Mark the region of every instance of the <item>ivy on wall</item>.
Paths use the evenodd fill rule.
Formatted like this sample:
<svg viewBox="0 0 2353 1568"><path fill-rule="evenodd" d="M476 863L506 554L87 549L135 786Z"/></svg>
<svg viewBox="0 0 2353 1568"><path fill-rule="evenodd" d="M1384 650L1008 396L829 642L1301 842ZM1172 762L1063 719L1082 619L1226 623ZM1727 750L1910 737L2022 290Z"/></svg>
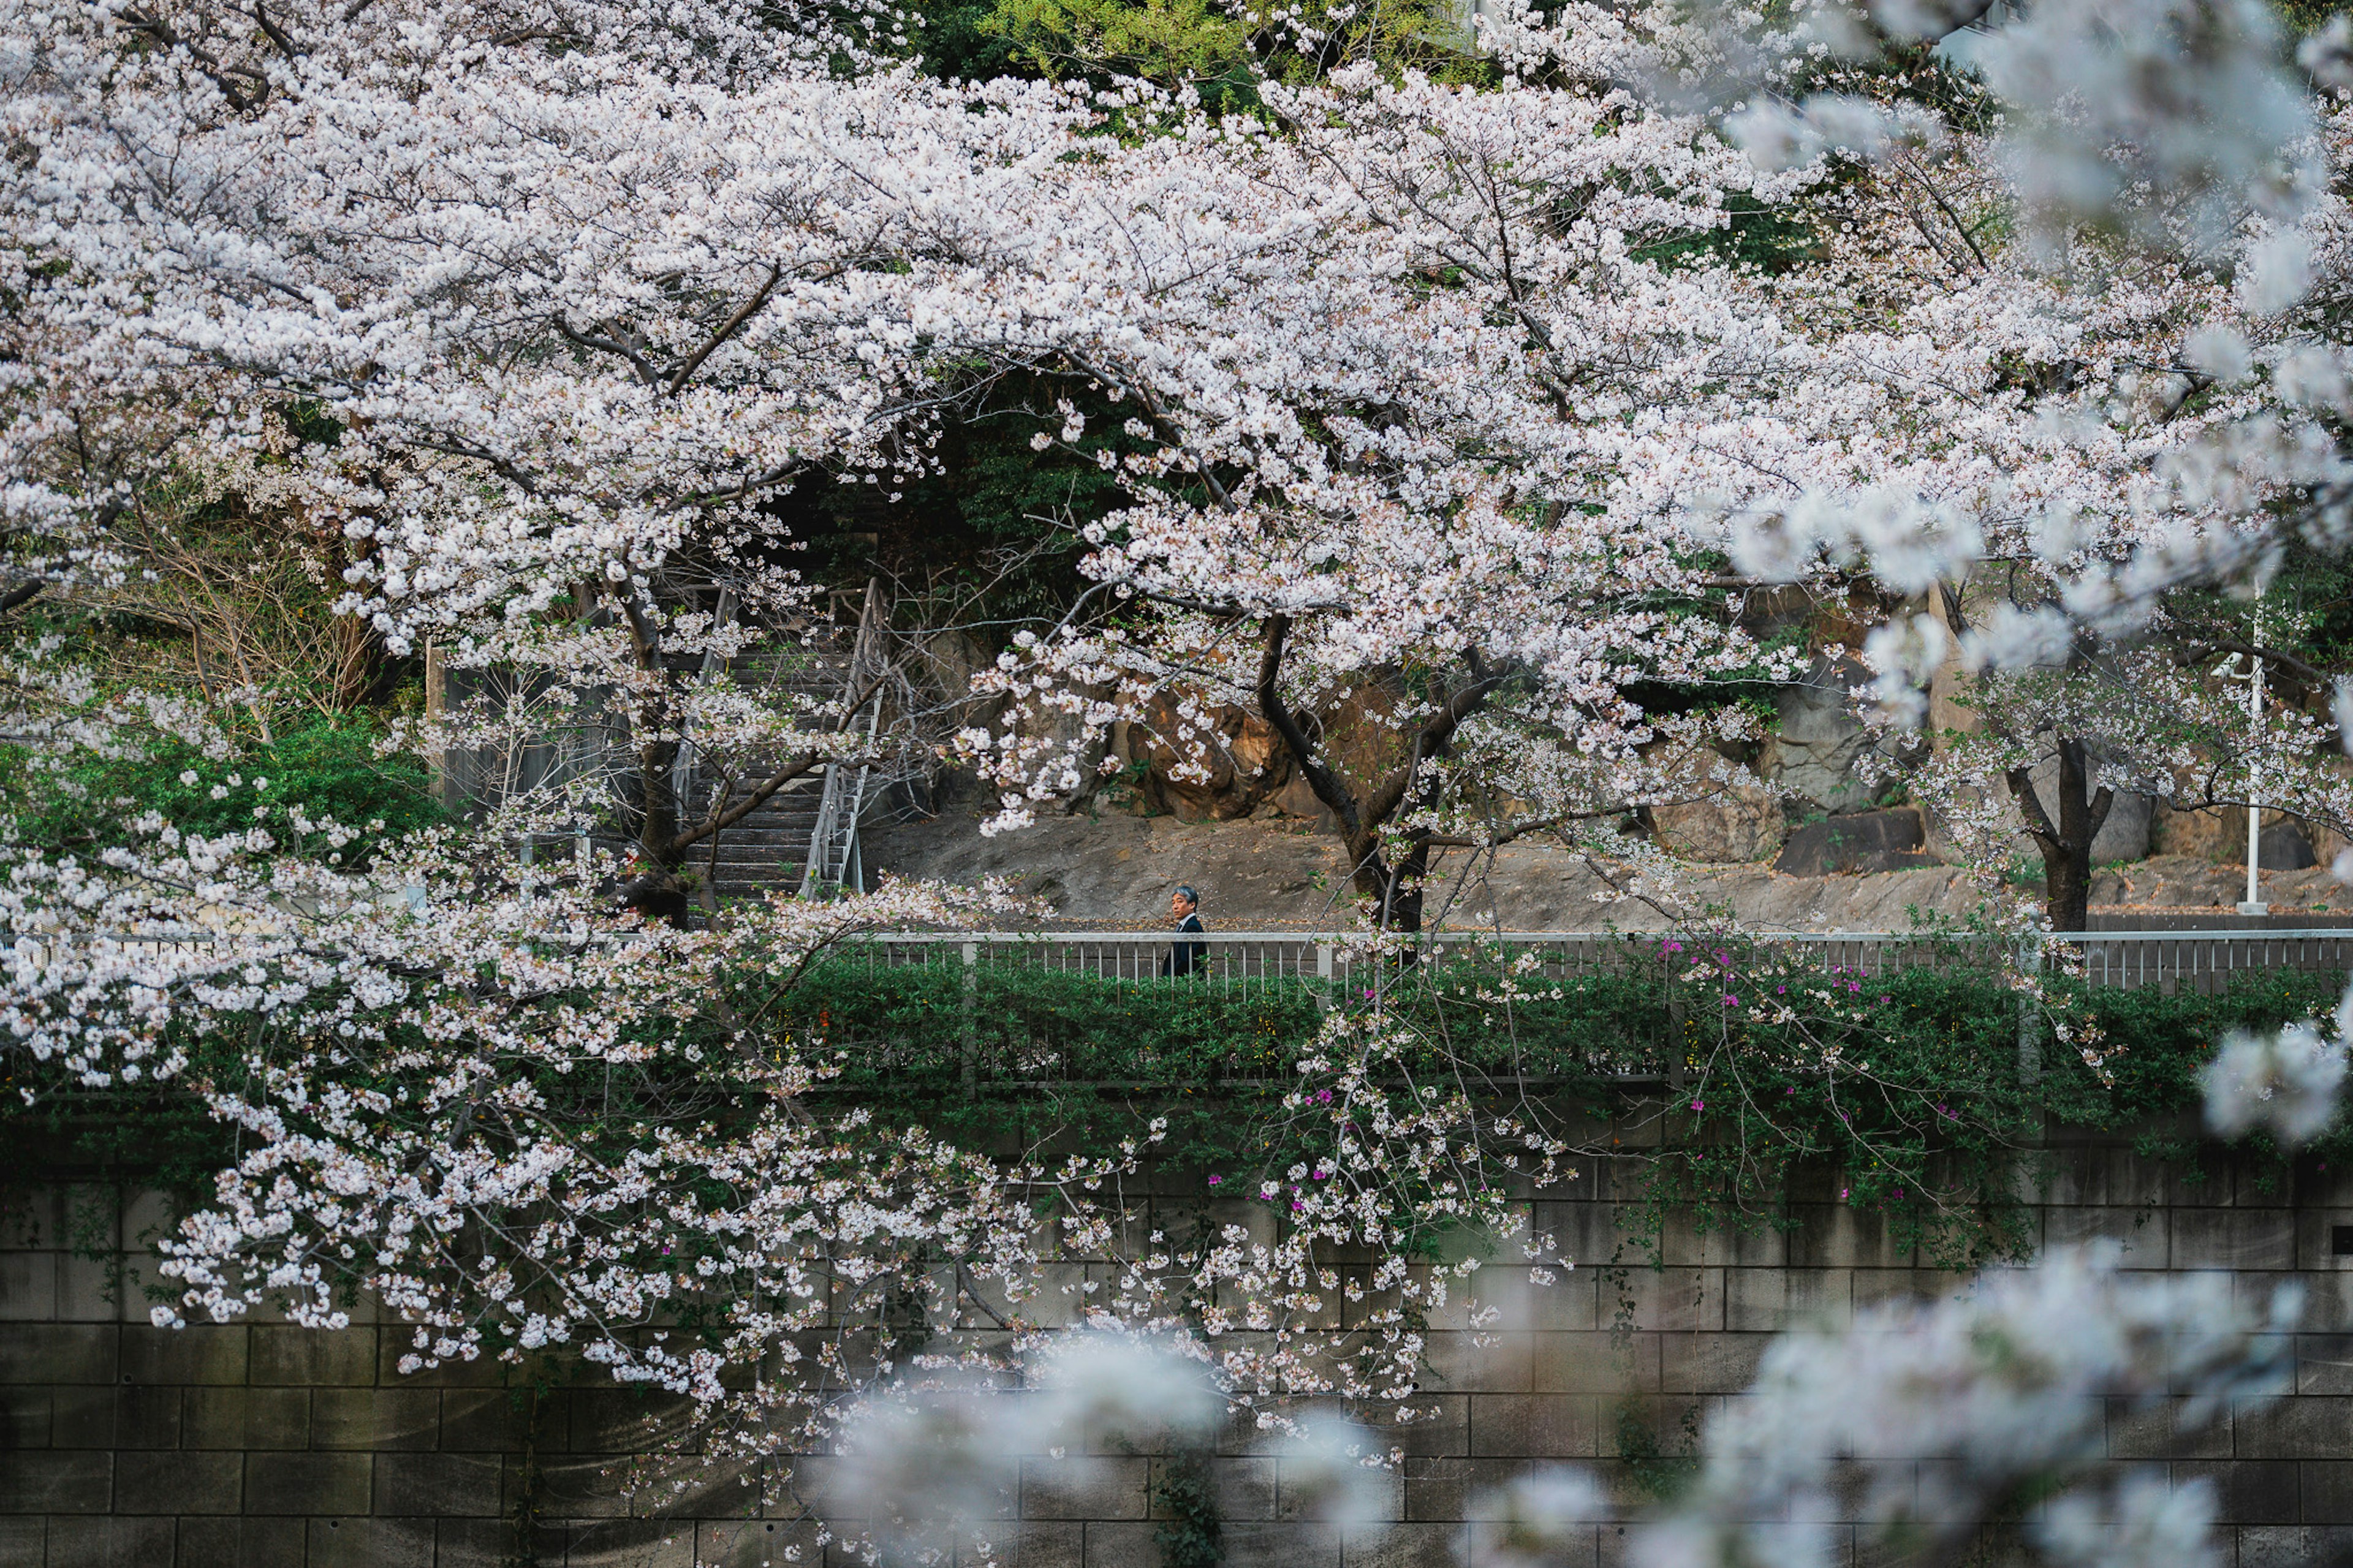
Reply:
<svg viewBox="0 0 2353 1568"><path fill-rule="evenodd" d="M1546 979L1475 952L1389 975L1378 998L1311 981L1280 981L1230 994L1201 982L1128 983L1006 963L877 969L851 956L815 964L780 1001L747 974L743 990L781 1011L780 1037L837 1074L818 1089L965 1148L1108 1152L1165 1116L1162 1164L1197 1174L1200 1200L1249 1193L1308 1153L1318 1125L1289 1109L1330 1010L1379 1008L1403 1040L1399 1069L1451 1082L1533 1116L1574 1150L1622 1161L1636 1247L1652 1261L1671 1212L1703 1230L1801 1224L1791 1193L1883 1213L1898 1239L1952 1267L2021 1250L2019 1165L2049 1136L2133 1134L2195 1171L2203 1146L2168 1131L2197 1100L2196 1073L2225 1032L2328 1013L2340 977L2284 971L2241 976L2211 995L2048 985L2048 1005L2103 1039L2101 1071L2056 1048L2037 1073L2021 1069L2020 994L1993 968L1958 962L1876 976L1794 965L1778 952L1688 937L1614 967ZM89 1092L37 1081L12 1084L0 1117L0 1180L20 1184L75 1173L153 1183L201 1197L237 1149L229 1133L185 1087ZM192 1041L189 1082L234 1090L253 1042ZM625 1097L610 1106L617 1150L642 1108ZM2346 1153L2341 1129L2310 1152L2323 1161Z"/></svg>

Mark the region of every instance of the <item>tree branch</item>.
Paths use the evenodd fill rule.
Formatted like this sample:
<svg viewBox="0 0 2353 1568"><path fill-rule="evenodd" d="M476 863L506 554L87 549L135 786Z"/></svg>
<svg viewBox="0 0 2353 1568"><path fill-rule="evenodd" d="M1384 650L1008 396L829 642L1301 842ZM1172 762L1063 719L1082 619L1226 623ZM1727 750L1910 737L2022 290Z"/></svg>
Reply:
<svg viewBox="0 0 2353 1568"><path fill-rule="evenodd" d="M765 304L781 279L783 271L781 263L772 266L765 282L748 301L739 308L703 346L680 366L669 380L664 392L674 397L701 365Z"/></svg>

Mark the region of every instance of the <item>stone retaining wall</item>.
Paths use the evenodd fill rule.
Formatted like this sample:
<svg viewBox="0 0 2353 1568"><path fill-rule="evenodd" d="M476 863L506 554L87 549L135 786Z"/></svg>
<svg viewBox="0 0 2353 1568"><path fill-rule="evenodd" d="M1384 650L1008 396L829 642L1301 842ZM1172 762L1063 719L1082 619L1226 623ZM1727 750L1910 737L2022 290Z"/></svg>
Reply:
<svg viewBox="0 0 2353 1568"><path fill-rule="evenodd" d="M0 1219L0 1567L477 1568L520 1564L645 1568L818 1561L807 1524L762 1515L755 1490L733 1475L705 1476L658 1518L626 1461L664 1409L641 1393L606 1386L538 1392L508 1386L495 1364L404 1378L394 1370L396 1331L367 1324L329 1334L273 1323L172 1331L147 1327L137 1259L167 1215L155 1198L83 1188L11 1196ZM1431 1334L1430 1421L1403 1433L1408 1461L1390 1482L1388 1528L1343 1536L1300 1516L1278 1456L1244 1433L1207 1461L1230 1563L1302 1568L1445 1568L1480 1531L1478 1494L1532 1458L1583 1461L1601 1468L1630 1515L1641 1504L1646 1457L1673 1457L1712 1408L1745 1386L1772 1333L1797 1320L1839 1321L1872 1300L1955 1283L1897 1247L1873 1215L1830 1203L1828 1186L1792 1195L1794 1230L1731 1237L1670 1226L1662 1268L1608 1267L1623 1247L1609 1169L1587 1166L1577 1200L1548 1205L1541 1217L1582 1265L1557 1286L1524 1291L1515 1317L1486 1349L1459 1322ZM2043 1243L2115 1237L2134 1268L2231 1271L2247 1293L2300 1278L2309 1293L2287 1398L2188 1443L2174 1436L2168 1415L2112 1414L2110 1459L2214 1479L2231 1528L2224 1568L2274 1568L2353 1548L2353 1175L2310 1165L2268 1190L2253 1170L2196 1182L2122 1145L2054 1149L2033 1226ZM1156 1563L1155 1488L1166 1458L1122 1452L1073 1485L1067 1461L1029 1460L1007 1547L1022 1568L1149 1568ZM848 1518L860 1500L827 1496L827 1460L802 1460L796 1484ZM1623 1527L1601 1524L1569 1568L1615 1562Z"/></svg>

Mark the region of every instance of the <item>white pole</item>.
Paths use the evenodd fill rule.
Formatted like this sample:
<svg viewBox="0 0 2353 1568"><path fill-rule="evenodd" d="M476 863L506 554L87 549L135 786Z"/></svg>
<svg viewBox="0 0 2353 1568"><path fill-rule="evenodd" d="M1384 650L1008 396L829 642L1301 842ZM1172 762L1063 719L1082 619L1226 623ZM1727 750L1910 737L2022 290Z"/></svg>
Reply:
<svg viewBox="0 0 2353 1568"><path fill-rule="evenodd" d="M2269 907L2260 899L2259 868L2262 805L2260 799L2260 751L2263 716L2263 665L2260 654L2251 655L2252 668L2249 679L2249 710L2251 754L2247 816L2246 897L2237 911L2243 915L2267 915ZM2252 623L2252 639L2259 647L2261 629L2261 597L2259 593Z"/></svg>
<svg viewBox="0 0 2353 1568"><path fill-rule="evenodd" d="M2260 903L2259 879L2260 834L2262 807L2251 768L2251 796L2247 816L2246 878L2246 903L2252 907ZM2263 687L2263 665L2258 658L2254 662L2254 673L2250 684L2250 707L2251 734L2260 724Z"/></svg>

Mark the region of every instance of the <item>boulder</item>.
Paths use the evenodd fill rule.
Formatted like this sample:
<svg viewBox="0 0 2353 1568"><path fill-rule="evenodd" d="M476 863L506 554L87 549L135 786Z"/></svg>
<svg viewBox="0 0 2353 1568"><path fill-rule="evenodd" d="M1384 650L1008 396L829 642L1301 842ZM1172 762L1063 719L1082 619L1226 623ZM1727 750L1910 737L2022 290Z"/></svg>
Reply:
<svg viewBox="0 0 2353 1568"><path fill-rule="evenodd" d="M2294 820L2278 820L2262 826L2258 840L2258 868L2263 870L2304 870L2318 864L2316 853L2303 826Z"/></svg>
<svg viewBox="0 0 2353 1568"><path fill-rule="evenodd" d="M1861 775L1861 763L1873 748L1872 737L1848 710L1848 689L1869 680L1871 674L1853 659L1819 659L1803 680L1776 691L1777 726L1760 758L1759 770L1796 798L1833 814L1868 811L1876 797L1877 788Z"/></svg>
<svg viewBox="0 0 2353 1568"><path fill-rule="evenodd" d="M1135 790L1141 805L1189 821L1229 820L1247 816L1270 801L1287 809L1285 788L1295 777L1288 754L1269 724L1239 707L1222 706L1210 710L1207 730L1187 723L1172 699L1157 700L1139 721L1118 727L1111 752L1122 761L1144 764ZM1196 776L1188 764L1204 768L1207 776Z"/></svg>
<svg viewBox="0 0 2353 1568"><path fill-rule="evenodd" d="M2094 867L2145 859L2151 852L2151 827L2156 804L2153 796L2136 793L2118 793L2113 799L2109 812L2094 841L2091 858Z"/></svg>
<svg viewBox="0 0 2353 1568"><path fill-rule="evenodd" d="M1781 844L1785 821L1777 803L1761 789L1735 785L1712 799L1651 807L1651 815L1659 844L1672 855L1689 861L1715 864L1743 863L1773 856Z"/></svg>
<svg viewBox="0 0 2353 1568"><path fill-rule="evenodd" d="M1893 871L1936 866L1936 859L1925 852L1925 830L1921 814L1916 808L1903 807L1838 815L1792 829L1773 865L1775 872L1800 876L1819 876L1838 873Z"/></svg>

